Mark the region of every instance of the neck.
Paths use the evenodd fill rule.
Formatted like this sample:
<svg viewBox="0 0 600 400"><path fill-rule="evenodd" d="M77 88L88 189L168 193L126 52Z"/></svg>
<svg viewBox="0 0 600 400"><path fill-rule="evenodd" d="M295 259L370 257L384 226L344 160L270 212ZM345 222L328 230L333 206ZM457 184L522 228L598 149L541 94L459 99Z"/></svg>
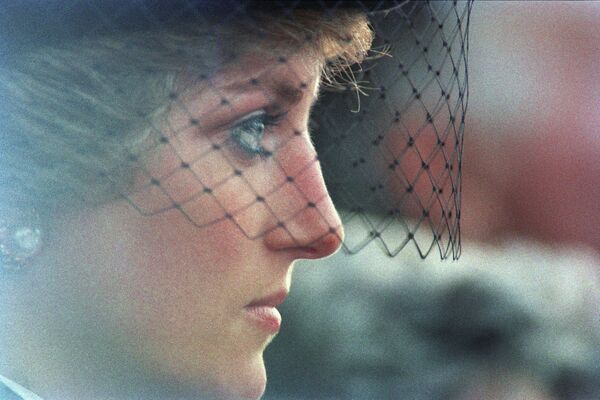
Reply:
<svg viewBox="0 0 600 400"><path fill-rule="evenodd" d="M49 310L49 304L56 306L56 302L44 301L43 290L33 295L0 286L5 290L0 301L0 319L2 326L0 333L0 374L26 388L45 400L84 399L99 399L126 400L141 398L146 400L183 399L203 399L207 397L197 393L197 389L187 387L174 379L170 379L165 371L153 371L152 366L135 359L140 349L135 349L124 340L117 338L108 339L102 335L104 321L82 321L81 316L71 315L74 310Z"/></svg>
<svg viewBox="0 0 600 400"><path fill-rule="evenodd" d="M126 364L119 360L112 360L111 369L102 367L93 360L89 359L83 351L77 351L76 346L68 352L62 352L56 347L48 344L45 352L34 351L34 347L27 346L29 351L20 351L17 358L14 351L9 351L10 355L4 358L5 351L0 364L0 374L24 387L37 395L44 400L87 399L97 399L128 400L142 398L146 400L183 399L194 400L208 398L198 393L197 389L192 389L158 376L154 378L152 374L144 375L137 375L130 362ZM90 352L98 352L98 349L90 349Z"/></svg>

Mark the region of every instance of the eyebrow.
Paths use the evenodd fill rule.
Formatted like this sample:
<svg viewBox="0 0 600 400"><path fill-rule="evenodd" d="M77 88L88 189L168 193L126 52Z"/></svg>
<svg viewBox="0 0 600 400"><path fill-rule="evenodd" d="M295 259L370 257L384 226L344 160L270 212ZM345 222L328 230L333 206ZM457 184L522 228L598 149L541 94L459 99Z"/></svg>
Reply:
<svg viewBox="0 0 600 400"><path fill-rule="evenodd" d="M311 109L317 101L320 90L320 79L316 86L316 92L311 94L308 90L304 90L299 87L294 86L284 81L277 81L267 84L263 87L265 91L273 95L276 104L282 108L290 108L299 103L306 94L312 95L310 106ZM251 88L257 88L256 84L252 84L252 80L246 80L234 82L223 87L220 89L227 92L238 93L242 92Z"/></svg>
<svg viewBox="0 0 600 400"><path fill-rule="evenodd" d="M278 102L292 106L300 102L304 96L305 92L298 88L292 86L288 84L276 84L274 90L275 96L278 100Z"/></svg>

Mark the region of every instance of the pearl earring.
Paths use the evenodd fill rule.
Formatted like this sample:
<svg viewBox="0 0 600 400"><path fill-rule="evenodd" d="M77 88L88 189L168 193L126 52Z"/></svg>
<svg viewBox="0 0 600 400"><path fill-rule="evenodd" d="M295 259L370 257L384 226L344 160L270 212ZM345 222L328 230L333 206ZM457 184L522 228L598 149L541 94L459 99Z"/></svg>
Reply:
<svg viewBox="0 0 600 400"><path fill-rule="evenodd" d="M32 211L27 213L21 212L12 214L10 218L0 218L0 269L7 271L16 271L20 270L36 255L41 251L43 240L42 230L38 214Z"/></svg>

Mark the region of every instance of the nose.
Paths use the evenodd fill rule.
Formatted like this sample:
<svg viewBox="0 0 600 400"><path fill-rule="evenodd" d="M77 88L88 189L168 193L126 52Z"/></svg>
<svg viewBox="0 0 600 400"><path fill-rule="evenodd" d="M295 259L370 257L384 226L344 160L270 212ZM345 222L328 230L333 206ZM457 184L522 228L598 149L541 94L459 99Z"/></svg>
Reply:
<svg viewBox="0 0 600 400"><path fill-rule="evenodd" d="M285 170L287 176L273 207L280 218L277 227L268 232L264 237L265 244L271 249L281 251L289 251L294 258L315 259L325 257L334 253L340 248L344 238L344 231L340 217L326 188L319 162L311 143L308 138L303 145L293 146L294 150L293 155L280 157L282 166Z"/></svg>

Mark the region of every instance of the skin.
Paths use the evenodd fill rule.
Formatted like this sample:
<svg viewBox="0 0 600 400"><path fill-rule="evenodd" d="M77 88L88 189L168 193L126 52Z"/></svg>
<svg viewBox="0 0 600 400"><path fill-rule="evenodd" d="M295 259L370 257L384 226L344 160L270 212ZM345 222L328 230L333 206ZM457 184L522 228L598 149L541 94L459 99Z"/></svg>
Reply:
<svg viewBox="0 0 600 400"><path fill-rule="evenodd" d="M214 204L216 198L227 211L238 210L258 193L265 194L265 203L279 216L275 218L262 203L245 212L198 229L176 208L151 216L143 216L124 200L76 214L67 214L49 222L43 251L25 273L1 281L0 316L6 323L0 335L0 348L3 355L0 373L20 383L45 399L108 398L193 398L210 393L216 398L260 398L267 383L262 351L274 337L247 317L243 308L253 301L290 287L294 260L327 257L339 248L343 235L340 219L326 190L307 130L310 109L316 97L320 76L320 61L306 54L298 54L281 63L262 57L250 57L218 74L210 87L189 81L181 84L188 89L170 111L167 128L172 146L145 161L149 171L158 175L171 171L174 149L206 183L237 165L256 192L249 190L239 178L188 205L187 214L194 222L207 221L224 212ZM241 117L260 110L287 113L279 125L268 128L262 145L274 150L272 158L251 157L232 146L222 151L218 158L193 162L196 152L228 139L229 130ZM187 198L199 182L183 178L167 187L174 198ZM189 113L204 121L198 126L189 126ZM153 202L154 197L141 193L140 202ZM218 107L223 96L228 98L229 107ZM283 183L282 188L269 196L275 183ZM315 208L305 208L308 200L317 204ZM283 228L276 225L278 219L287 220ZM294 182L285 182L285 176L294 176ZM253 77L260 85L248 84ZM149 178L140 175L138 184Z"/></svg>

